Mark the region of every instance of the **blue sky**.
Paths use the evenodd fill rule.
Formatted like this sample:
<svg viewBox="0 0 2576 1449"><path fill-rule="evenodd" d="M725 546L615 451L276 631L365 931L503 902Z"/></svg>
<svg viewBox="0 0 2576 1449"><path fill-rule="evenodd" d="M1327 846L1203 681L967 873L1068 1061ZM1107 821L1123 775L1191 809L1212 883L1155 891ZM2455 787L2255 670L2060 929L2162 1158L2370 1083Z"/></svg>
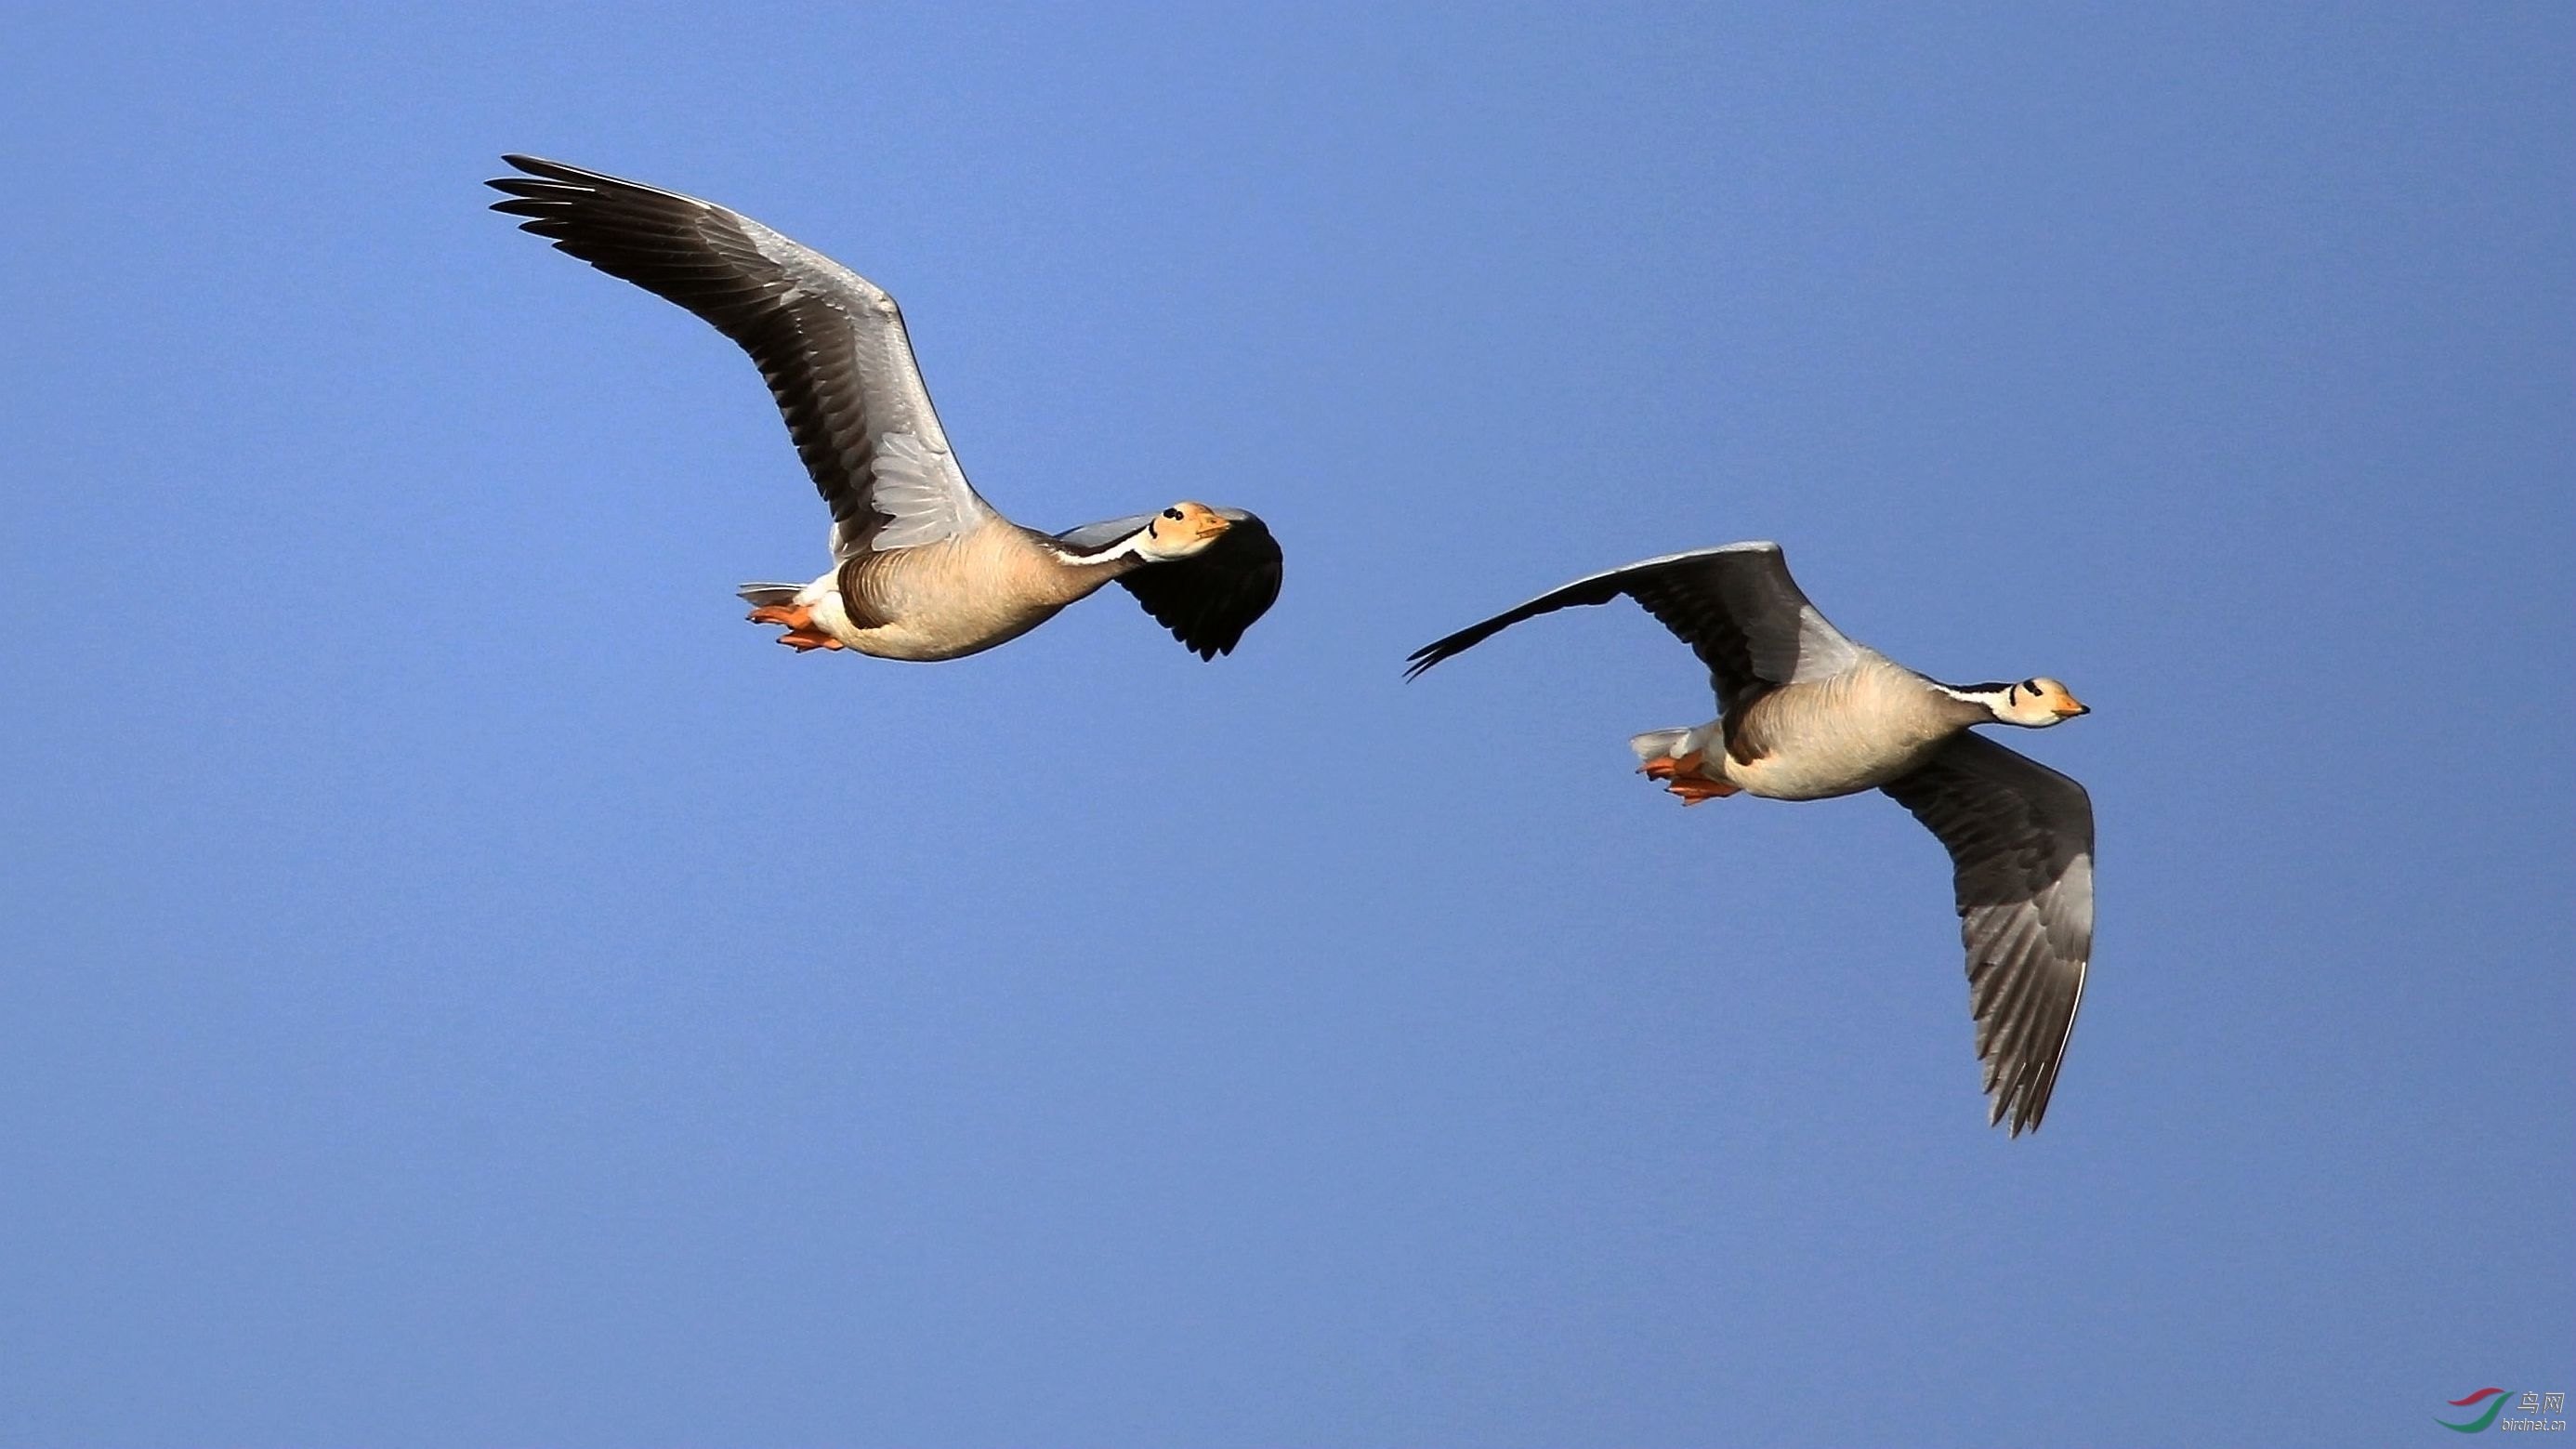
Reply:
<svg viewBox="0 0 2576 1449"><path fill-rule="evenodd" d="M34 1445L1425 1445L2422 1443L2447 1398L2576 1380L2568 627L2576 527L2576 15L2548 5L1419 9L564 8L172 9L95 4L21 16L0 65L9 348L0 357L0 740L9 828L0 867L0 1443ZM817 569L825 519L746 360L683 312L559 257L481 208L501 150L529 150L715 198L836 255L901 297L950 436L987 496L1051 528L1197 496L1259 510L1289 550L1287 593L1232 658L1201 665L1114 591L1001 651L938 667L792 655L740 620L732 583ZM2044 1131L2016 1142L1986 1128L1940 851L1886 799L1680 808L1631 774L1625 736L1709 713L1689 655L1626 606L1533 623L1408 686L1406 650L1566 578L1655 552L1764 536L1850 633L1947 679L2061 675L2096 713L2017 745L2088 782L2100 817L2101 934L2084 1012Z"/></svg>

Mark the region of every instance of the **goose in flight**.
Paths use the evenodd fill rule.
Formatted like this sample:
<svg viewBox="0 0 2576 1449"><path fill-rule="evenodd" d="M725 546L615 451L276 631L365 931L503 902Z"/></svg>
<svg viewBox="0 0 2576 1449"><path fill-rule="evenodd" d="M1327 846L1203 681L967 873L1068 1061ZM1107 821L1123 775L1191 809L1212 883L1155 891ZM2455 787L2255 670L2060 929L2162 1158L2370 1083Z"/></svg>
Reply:
<svg viewBox="0 0 2576 1449"><path fill-rule="evenodd" d="M2089 796L2077 781L1972 732L1977 724L2049 727L2090 711L2053 678L1956 686L1936 682L1843 635L1806 599L1773 542L1745 542L1654 558L1586 577L1426 646L1410 656L1408 679L1519 622L1560 609L1631 597L1688 645L1708 669L1721 714L1706 725L1641 733L1631 741L1643 769L1689 805L1738 793L1805 801L1880 788L1938 836L1950 855L1991 1125L2009 1117L2012 1136L2041 1124L2082 997L2094 927L2093 820Z"/></svg>
<svg viewBox="0 0 2576 1449"><path fill-rule="evenodd" d="M1045 534L1006 519L970 486L935 415L895 300L856 273L749 218L702 200L537 157L504 156L521 173L486 183L509 197L492 206L567 254L689 309L748 351L776 398L796 447L832 515L832 567L811 582L742 585L751 621L784 627L780 642L800 650L845 648L881 658L928 661L969 656L1017 637L1114 579L1203 660L1229 651L1278 596L1283 555L1265 524L1248 512L1185 500L1156 511Z"/></svg>

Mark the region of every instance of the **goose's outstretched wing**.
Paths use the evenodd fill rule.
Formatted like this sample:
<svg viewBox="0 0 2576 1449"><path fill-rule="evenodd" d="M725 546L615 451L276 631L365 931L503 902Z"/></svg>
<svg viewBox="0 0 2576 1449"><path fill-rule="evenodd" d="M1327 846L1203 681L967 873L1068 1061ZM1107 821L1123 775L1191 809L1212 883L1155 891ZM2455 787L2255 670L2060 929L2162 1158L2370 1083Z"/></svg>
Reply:
<svg viewBox="0 0 2576 1449"><path fill-rule="evenodd" d="M510 154L503 159L527 174L487 182L511 197L492 206L570 255L688 309L741 345L758 365L781 409L796 447L832 513L835 557L905 548L952 536L994 516L955 461L921 378L899 309L888 294L838 263L742 215L699 199L549 160Z"/></svg>
<svg viewBox="0 0 2576 1449"><path fill-rule="evenodd" d="M2094 931L2094 821L2089 795L2077 781L1980 735L1962 732L1916 770L1882 787L1940 839L1954 860L1954 889L1962 926L1978 1051L1994 1123L2009 1117L2013 1135L2039 1125L2047 1108L2082 998Z"/></svg>
<svg viewBox="0 0 2576 1449"><path fill-rule="evenodd" d="M1117 582L1137 598L1147 612L1204 661L1232 650L1249 627L1265 613L1279 595L1284 575L1284 555L1274 536L1260 518L1240 509L1216 508L1231 525L1209 548L1190 558L1146 564L1121 576ZM1084 550L1109 546L1145 527L1154 515L1141 514L1081 526L1056 535L1062 541Z"/></svg>
<svg viewBox="0 0 2576 1449"><path fill-rule="evenodd" d="M1733 711L1749 696L1780 685L1839 674L1859 658L1860 648L1834 628L1799 590L1776 543L1744 542L1653 558L1583 578L1417 650L1409 659L1410 678L1519 622L1566 607L1603 604L1622 595L1631 597L1687 644L1710 670L1712 686L1723 708Z"/></svg>

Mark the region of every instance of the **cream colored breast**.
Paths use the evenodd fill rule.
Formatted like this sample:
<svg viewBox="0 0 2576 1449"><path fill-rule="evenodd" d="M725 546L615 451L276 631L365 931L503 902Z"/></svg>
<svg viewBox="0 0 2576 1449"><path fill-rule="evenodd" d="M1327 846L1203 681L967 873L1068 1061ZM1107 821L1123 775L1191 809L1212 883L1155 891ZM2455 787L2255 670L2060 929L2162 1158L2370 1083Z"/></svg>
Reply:
<svg viewBox="0 0 2576 1449"><path fill-rule="evenodd" d="M1902 667L1874 656L1847 673L1824 680L1787 686L1756 700L1736 733L1755 756L1750 762L1727 758L1726 777L1755 795L1790 800L1825 798L1874 788L1910 771L1966 723L1951 700Z"/></svg>
<svg viewBox="0 0 2576 1449"><path fill-rule="evenodd" d="M850 647L882 657L940 660L975 653L1018 637L1115 576L1112 567L1066 565L1012 524L996 519L982 527L939 542L871 557L844 575L844 606L855 622Z"/></svg>

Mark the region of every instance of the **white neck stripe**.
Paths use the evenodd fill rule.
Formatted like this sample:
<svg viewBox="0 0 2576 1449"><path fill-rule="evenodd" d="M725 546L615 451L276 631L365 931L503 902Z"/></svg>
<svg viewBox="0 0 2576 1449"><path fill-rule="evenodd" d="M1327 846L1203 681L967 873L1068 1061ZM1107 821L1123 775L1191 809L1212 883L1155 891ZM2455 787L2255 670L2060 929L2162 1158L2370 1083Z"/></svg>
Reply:
<svg viewBox="0 0 2576 1449"><path fill-rule="evenodd" d="M1141 546L1148 533L1142 529L1110 547L1093 553L1070 553L1059 547L1051 547L1051 551L1060 561L1077 566L1102 564L1127 558L1141 556Z"/></svg>

